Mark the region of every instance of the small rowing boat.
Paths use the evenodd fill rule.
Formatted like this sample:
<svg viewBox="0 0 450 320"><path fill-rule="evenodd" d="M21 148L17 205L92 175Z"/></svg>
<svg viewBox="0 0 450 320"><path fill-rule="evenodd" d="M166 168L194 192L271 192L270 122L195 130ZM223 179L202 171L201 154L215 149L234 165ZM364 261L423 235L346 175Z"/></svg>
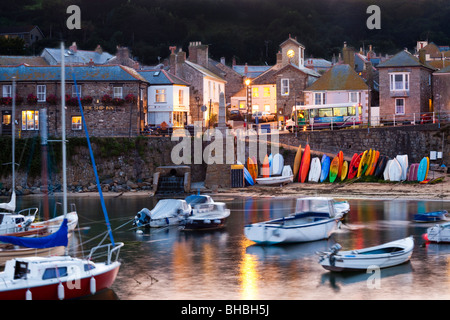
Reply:
<svg viewBox="0 0 450 320"><path fill-rule="evenodd" d="M375 268L373 267L383 268L395 266L407 262L410 258L412 254L414 246L414 240L412 236L406 238L367 248L345 251L340 251L342 247L338 244L333 245L328 252L319 252L320 257L319 262L326 270L339 272L344 271L365 271L369 268Z"/></svg>

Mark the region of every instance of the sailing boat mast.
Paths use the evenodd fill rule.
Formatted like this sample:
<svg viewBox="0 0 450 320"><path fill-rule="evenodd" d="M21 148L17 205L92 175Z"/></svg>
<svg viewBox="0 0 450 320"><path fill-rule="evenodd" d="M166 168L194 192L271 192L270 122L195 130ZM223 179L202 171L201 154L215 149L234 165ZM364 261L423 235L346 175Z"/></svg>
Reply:
<svg viewBox="0 0 450 320"><path fill-rule="evenodd" d="M61 42L61 107L61 114L62 146L62 166L63 164L62 171L63 181L62 185L63 191L63 210L64 218L66 218L67 212L67 185L66 162L66 132L65 101L65 71L64 48L64 44L65 43Z"/></svg>
<svg viewBox="0 0 450 320"><path fill-rule="evenodd" d="M14 196L15 190L15 122L16 102L16 76L12 77L12 196Z"/></svg>

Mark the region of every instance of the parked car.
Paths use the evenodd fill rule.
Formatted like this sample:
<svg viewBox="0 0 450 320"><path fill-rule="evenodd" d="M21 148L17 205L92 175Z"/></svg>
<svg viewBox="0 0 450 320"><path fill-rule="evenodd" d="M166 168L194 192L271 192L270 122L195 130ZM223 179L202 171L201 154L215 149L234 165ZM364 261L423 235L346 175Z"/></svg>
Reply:
<svg viewBox="0 0 450 320"><path fill-rule="evenodd" d="M252 121L254 122L257 116L259 122L264 122L275 121L276 119L276 118L275 114L272 114L268 112L257 111L259 112L254 112L252 115Z"/></svg>
<svg viewBox="0 0 450 320"><path fill-rule="evenodd" d="M240 110L231 110L229 115L229 119L227 120L242 121L243 121L243 116Z"/></svg>

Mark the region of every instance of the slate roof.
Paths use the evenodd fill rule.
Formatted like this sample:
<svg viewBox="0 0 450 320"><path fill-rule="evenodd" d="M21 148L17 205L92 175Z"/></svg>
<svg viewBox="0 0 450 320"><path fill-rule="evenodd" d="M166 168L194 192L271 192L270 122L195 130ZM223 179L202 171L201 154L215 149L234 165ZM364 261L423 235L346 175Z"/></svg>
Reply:
<svg viewBox="0 0 450 320"><path fill-rule="evenodd" d="M377 67L378 68L391 67L424 67L433 70L435 69L429 65L425 63L425 64L421 63L418 58L417 58L408 52L406 51L401 51L389 59L384 62L380 63Z"/></svg>
<svg viewBox="0 0 450 320"><path fill-rule="evenodd" d="M0 56L0 66L6 65L15 66L22 64L33 65L38 65L43 66L48 65L48 64L44 58L39 56Z"/></svg>
<svg viewBox="0 0 450 320"><path fill-rule="evenodd" d="M96 64L105 64L109 62L114 56L106 52L99 53L95 51L79 50L75 52L70 51L69 49L65 49L65 54L64 59L66 64L84 64L88 63L92 60ZM41 54L41 56L45 58L47 54L52 60L47 62L52 65L61 63L61 48L45 48Z"/></svg>
<svg viewBox="0 0 450 320"><path fill-rule="evenodd" d="M189 83L188 83L182 79L172 74L171 74L165 70L159 69L154 69L150 70L140 70L137 72L151 84L149 85L182 85L189 86Z"/></svg>
<svg viewBox="0 0 450 320"><path fill-rule="evenodd" d="M204 67L190 61L186 60L185 63L203 74L206 76L213 78L216 80L224 82L226 82L226 80Z"/></svg>
<svg viewBox="0 0 450 320"><path fill-rule="evenodd" d="M448 66L438 71L434 72L434 74L439 74L450 73L450 65L448 65Z"/></svg>
<svg viewBox="0 0 450 320"><path fill-rule="evenodd" d="M368 90L368 86L361 77L360 78L353 68L345 64L335 65L304 91L314 91L337 90Z"/></svg>
<svg viewBox="0 0 450 320"><path fill-rule="evenodd" d="M119 65L102 65L100 66L66 66L65 71L67 81L72 81L74 72L77 81L141 81L146 82L148 81L135 70L131 68ZM18 66L12 66L0 67L0 81L12 82L12 77L15 76L17 81L61 81L61 70L60 66L28 66L23 64Z"/></svg>
<svg viewBox="0 0 450 320"><path fill-rule="evenodd" d="M232 69L241 75L250 78L255 78L265 72L269 69L272 67L270 66L265 65L257 66L253 66L247 65L247 69L248 71L246 74L245 69L246 65L234 65Z"/></svg>

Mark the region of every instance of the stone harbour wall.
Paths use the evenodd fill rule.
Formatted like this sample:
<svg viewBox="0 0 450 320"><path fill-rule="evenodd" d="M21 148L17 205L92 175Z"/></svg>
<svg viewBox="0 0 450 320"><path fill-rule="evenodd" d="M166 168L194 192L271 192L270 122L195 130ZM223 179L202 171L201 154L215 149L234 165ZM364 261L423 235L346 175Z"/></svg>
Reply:
<svg viewBox="0 0 450 320"><path fill-rule="evenodd" d="M369 149L376 149L382 154L393 158L400 154L407 154L409 159L409 163L418 163L425 156L430 156L430 151L434 151L443 152L443 158L430 163L440 164L444 163L447 167L450 166L450 124L444 124L439 127L436 123L427 125L405 126L363 129L350 129L336 130L332 131L328 130L309 132L298 132L296 137L295 133L285 134L280 134L279 140L282 145L295 146L309 144L312 150L336 155L341 149L348 160L350 160L354 153L360 153Z"/></svg>

